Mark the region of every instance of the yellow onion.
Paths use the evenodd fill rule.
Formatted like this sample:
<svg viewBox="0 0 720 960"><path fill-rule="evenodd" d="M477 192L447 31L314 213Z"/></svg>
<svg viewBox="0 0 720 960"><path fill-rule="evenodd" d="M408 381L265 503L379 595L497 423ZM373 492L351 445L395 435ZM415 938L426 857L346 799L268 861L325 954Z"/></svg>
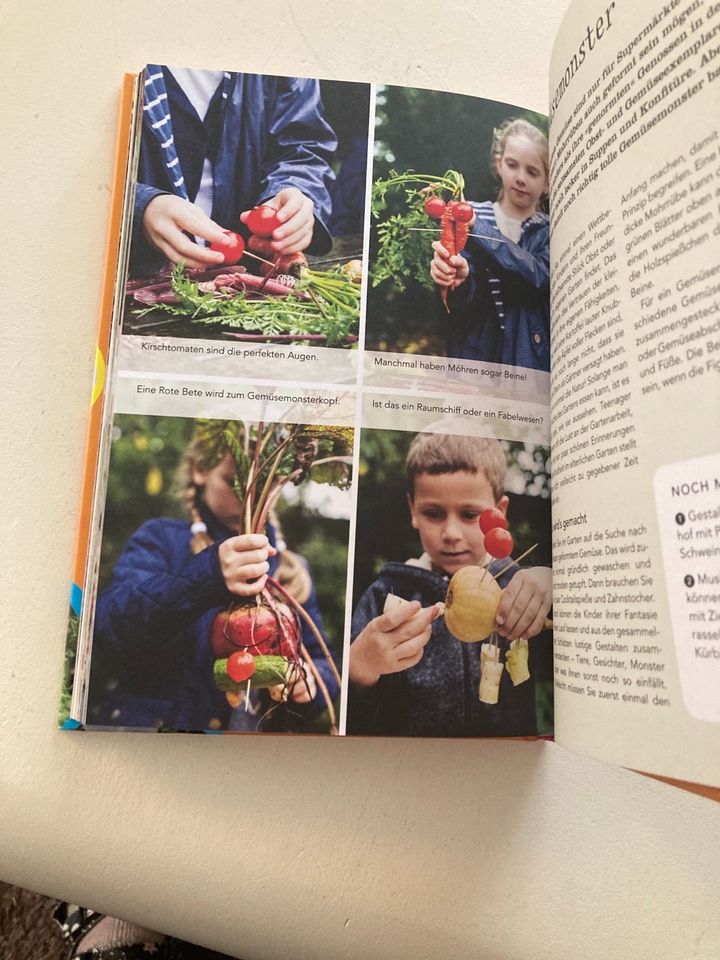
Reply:
<svg viewBox="0 0 720 960"><path fill-rule="evenodd" d="M446 598L445 621L450 632L459 640L470 643L486 639L496 627L496 613L502 594L502 590L487 570L478 566L468 566L460 569L451 577Z"/></svg>

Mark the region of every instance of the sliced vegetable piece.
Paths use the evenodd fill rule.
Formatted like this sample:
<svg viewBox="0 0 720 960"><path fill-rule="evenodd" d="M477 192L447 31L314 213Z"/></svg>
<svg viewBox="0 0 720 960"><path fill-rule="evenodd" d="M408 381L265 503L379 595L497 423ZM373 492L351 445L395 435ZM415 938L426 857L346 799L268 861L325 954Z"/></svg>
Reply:
<svg viewBox="0 0 720 960"><path fill-rule="evenodd" d="M528 664L528 657L529 651L527 639L519 638L511 642L510 647L506 655L506 668L511 678L513 685L516 686L530 679L530 674Z"/></svg>
<svg viewBox="0 0 720 960"><path fill-rule="evenodd" d="M391 610L409 606L411 602L393 593L388 593L384 602L383 609L383 613L386 613Z"/></svg>
<svg viewBox="0 0 720 960"><path fill-rule="evenodd" d="M268 688L287 681L291 666L290 661L280 656L259 656L254 657L256 669L254 674L249 678L252 689ZM229 676L227 668L227 659L217 659L214 663L213 671L216 686L223 691L234 690L238 691L246 688L247 681L239 682L235 681Z"/></svg>

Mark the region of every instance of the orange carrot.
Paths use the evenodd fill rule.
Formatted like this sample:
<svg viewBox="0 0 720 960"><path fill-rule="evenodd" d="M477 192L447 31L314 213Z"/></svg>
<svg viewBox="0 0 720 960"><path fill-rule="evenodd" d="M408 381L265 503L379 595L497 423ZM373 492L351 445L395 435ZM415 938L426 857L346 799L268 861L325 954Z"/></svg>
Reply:
<svg viewBox="0 0 720 960"><path fill-rule="evenodd" d="M469 230L469 224L473 219L474 213L471 205L463 200L461 200L452 204L452 217L455 227L455 250L457 254L461 253L465 246Z"/></svg>
<svg viewBox="0 0 720 960"><path fill-rule="evenodd" d="M440 218L441 238L441 242L451 258L456 253L455 234L455 223L452 217L452 201L446 205ZM447 302L448 296L448 286L442 286L440 290L440 296L443 304L447 312L450 312Z"/></svg>
<svg viewBox="0 0 720 960"><path fill-rule="evenodd" d="M446 206L440 219L441 235L441 242L447 251L449 256L453 256L457 251L455 245L455 236L454 221L452 215L453 203L449 202Z"/></svg>
<svg viewBox="0 0 720 960"><path fill-rule="evenodd" d="M461 253L466 244L469 231L469 223L454 222L455 232L455 238L454 236L456 251L457 253Z"/></svg>

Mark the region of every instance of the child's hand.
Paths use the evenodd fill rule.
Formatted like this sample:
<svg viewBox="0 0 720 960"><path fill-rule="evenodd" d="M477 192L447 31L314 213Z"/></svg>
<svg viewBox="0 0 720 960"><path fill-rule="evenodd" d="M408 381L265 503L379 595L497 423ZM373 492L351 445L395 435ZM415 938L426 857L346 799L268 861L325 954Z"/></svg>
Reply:
<svg viewBox="0 0 720 960"><path fill-rule="evenodd" d="M303 676L300 676L292 685L290 689L290 697L294 702L299 704L308 703L315 699L317 692L317 684L314 676L307 666L303 666L302 670Z"/></svg>
<svg viewBox="0 0 720 960"><path fill-rule="evenodd" d="M251 534L231 537L221 543L218 552L221 571L227 588L232 593L241 597L248 597L256 595L261 592L265 585L269 568L268 559L276 554L277 550L270 544L266 536L259 534Z"/></svg>
<svg viewBox="0 0 720 960"><path fill-rule="evenodd" d="M281 223L273 232L271 238L264 238L251 236L248 242L248 248L261 255L288 254L302 251L308 247L312 239L314 227L314 207L312 201L297 189L290 187L282 190L274 197L264 202L264 205L274 208ZM250 211L244 211L239 219L245 224Z"/></svg>
<svg viewBox="0 0 720 960"><path fill-rule="evenodd" d="M536 635L542 630L545 619L552 603L552 570L544 566L518 570L504 591L496 616L499 634L511 641L521 637L529 638Z"/></svg>
<svg viewBox="0 0 720 960"><path fill-rule="evenodd" d="M434 255L430 265L430 276L437 285L453 289L461 285L467 278L469 274L468 260L460 255L450 256L447 250L440 241L434 241L432 245Z"/></svg>
<svg viewBox="0 0 720 960"><path fill-rule="evenodd" d="M221 264L225 261L222 253L199 245L186 236L185 232L213 243L227 245L232 242L219 225L209 218L200 207L177 196L162 194L153 198L146 207L142 219L143 229L148 240L169 260L175 264L182 260L189 268L200 268Z"/></svg>
<svg viewBox="0 0 720 960"><path fill-rule="evenodd" d="M431 623L440 613L435 606L423 608L417 600L407 605L393 609L376 617L368 623L350 646L349 678L363 687L374 685L381 675L400 672L414 666L422 659L424 648L431 636Z"/></svg>

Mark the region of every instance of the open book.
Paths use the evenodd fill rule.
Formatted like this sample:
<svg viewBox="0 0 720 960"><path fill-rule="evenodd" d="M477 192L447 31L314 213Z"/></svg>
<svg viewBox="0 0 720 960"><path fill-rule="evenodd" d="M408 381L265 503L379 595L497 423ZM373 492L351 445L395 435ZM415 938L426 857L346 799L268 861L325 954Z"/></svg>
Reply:
<svg viewBox="0 0 720 960"><path fill-rule="evenodd" d="M151 66L125 82L81 524L73 581L61 723L65 728L338 733L387 736L553 737L579 753L669 777L720 786L720 201L720 142L716 125L720 8L716 3L647 3L574 4L561 28L549 72L550 118L502 101L413 88Z"/></svg>

